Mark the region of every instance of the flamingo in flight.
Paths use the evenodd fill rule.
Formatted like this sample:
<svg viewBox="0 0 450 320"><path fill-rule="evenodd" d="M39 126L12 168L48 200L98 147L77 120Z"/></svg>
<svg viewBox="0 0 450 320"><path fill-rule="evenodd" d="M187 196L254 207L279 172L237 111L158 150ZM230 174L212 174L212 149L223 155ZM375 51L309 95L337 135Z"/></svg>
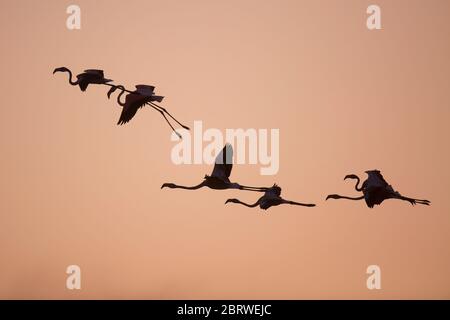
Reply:
<svg viewBox="0 0 450 320"><path fill-rule="evenodd" d="M345 176L344 180L349 179L357 179L355 187L356 191L364 193L359 197L350 197L333 194L327 196L326 200L331 199L337 199L360 200L365 199L366 203L369 208L373 208L376 205L380 205L384 200L391 199L397 199L407 201L413 205L417 204L430 205L430 201L427 200L415 199L403 196L398 192L394 190L392 186L387 183L379 170L367 170L368 178L363 183L361 187L359 187L360 179L357 175L352 174Z"/></svg>
<svg viewBox="0 0 450 320"><path fill-rule="evenodd" d="M237 183L230 182L229 178L232 170L232 164L233 150L231 144L226 144L216 158L214 168L211 176L205 175L204 180L200 184L193 186L185 186L177 185L173 183L164 183L161 187L161 189L166 188L178 188L190 190L194 190L199 189L203 187L208 187L215 190L234 189L253 191L264 192L268 190L268 188L252 187L248 186L244 186Z"/></svg>
<svg viewBox="0 0 450 320"><path fill-rule="evenodd" d="M118 124L122 124L126 123L132 119L139 108L140 108L145 104L149 105L162 114L166 121L179 138L182 138L180 134L176 131L168 120L166 114L182 127L187 130L191 130L188 127L182 124L175 118L163 107L154 102L161 102L163 98L162 96L157 96L153 94L154 88L153 86L141 85L136 86L136 91L128 91L124 86L112 84L108 83L114 80L105 79L103 70L93 69L89 69L76 76L77 80L74 82L71 70L65 67L61 67L54 69L53 74L57 72L67 72L69 75L69 83L74 86L78 85L82 91L86 91L89 84L101 84L112 87L108 93L108 98L116 89L120 88L122 92L119 96L118 101L120 105L124 107L124 109L119 120ZM119 99L124 92L134 95L127 95L126 100L123 104Z"/></svg>
<svg viewBox="0 0 450 320"><path fill-rule="evenodd" d="M275 184L266 191L264 195L257 200L254 204L248 204L239 200L234 198L226 200L225 204L230 203L235 203L243 205L252 208L259 206L261 209L266 210L271 207L276 206L283 204L297 205L299 206L314 207L316 204L307 204L286 200L281 197L281 188Z"/></svg>
<svg viewBox="0 0 450 320"><path fill-rule="evenodd" d="M148 85L136 85L136 91L128 91L123 85L115 85L105 84L111 86L111 88L107 94L108 98L110 98L111 94L118 89L122 91L117 97L117 103L123 107L119 120L117 124L122 125L128 123L135 115L140 108L147 104L160 113L174 132L176 133L179 138L182 138L180 134L176 131L165 115L166 112L169 116L185 129L189 130L188 127L183 125L162 107L154 103L155 101L160 102L162 101L164 97L155 95L154 92L155 87ZM126 92L128 93L125 98L125 102L121 102L121 96Z"/></svg>
<svg viewBox="0 0 450 320"><path fill-rule="evenodd" d="M65 67L61 67L54 69L53 74L57 72L65 72L69 73L69 83L74 86L78 85L83 93L87 88L90 84L106 84L109 82L114 81L109 79L105 79L103 70L94 69L90 69L86 70L82 73L81 73L76 76L77 80L75 82L72 78L72 71Z"/></svg>

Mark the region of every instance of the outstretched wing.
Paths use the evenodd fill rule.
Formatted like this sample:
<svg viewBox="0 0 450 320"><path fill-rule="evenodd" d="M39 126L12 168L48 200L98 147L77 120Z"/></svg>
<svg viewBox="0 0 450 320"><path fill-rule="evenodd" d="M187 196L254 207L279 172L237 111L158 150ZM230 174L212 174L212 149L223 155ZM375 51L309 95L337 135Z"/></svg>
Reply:
<svg viewBox="0 0 450 320"><path fill-rule="evenodd" d="M77 78L79 82L79 85L82 91L86 90L89 84L102 84L107 83L113 81L110 79L105 79L104 77L103 70L102 70L89 69L84 71L84 73L77 75Z"/></svg>
<svg viewBox="0 0 450 320"><path fill-rule="evenodd" d="M368 179L364 182L363 186L364 190L366 188L382 188L387 189L392 188L385 180L380 172L381 171L375 170L365 172L368 174Z"/></svg>
<svg viewBox="0 0 450 320"><path fill-rule="evenodd" d="M274 197L280 197L282 189L276 184L275 184L270 188L266 190L268 191L265 191L265 195L267 196Z"/></svg>
<svg viewBox="0 0 450 320"><path fill-rule="evenodd" d="M148 85L144 85L140 84L142 85L135 85L135 86L138 91L141 90L148 92L148 94L152 95L155 89L155 86Z"/></svg>
<svg viewBox="0 0 450 320"><path fill-rule="evenodd" d="M119 125L125 124L126 123L130 121L135 115L139 108L141 108L146 102L146 98L138 94L135 94L131 93L126 96L125 104L123 107L118 124Z"/></svg>
<svg viewBox="0 0 450 320"><path fill-rule="evenodd" d="M84 70L84 72L90 74L94 74L98 75L102 77L104 77L104 72L103 70L95 69L86 69L88 70Z"/></svg>
<svg viewBox="0 0 450 320"><path fill-rule="evenodd" d="M214 167L212 174L213 177L222 178L220 179L228 180L229 177L231 173L233 164L232 165L233 154L233 150L231 145L230 144L226 144L216 158L216 159Z"/></svg>

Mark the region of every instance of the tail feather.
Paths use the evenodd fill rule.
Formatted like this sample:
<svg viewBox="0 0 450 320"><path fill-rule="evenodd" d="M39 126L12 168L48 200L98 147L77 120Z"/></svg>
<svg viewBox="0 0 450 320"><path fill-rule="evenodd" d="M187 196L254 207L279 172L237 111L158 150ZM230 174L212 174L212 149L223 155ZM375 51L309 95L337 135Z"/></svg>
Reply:
<svg viewBox="0 0 450 320"><path fill-rule="evenodd" d="M152 100L150 101L156 101L160 103L163 101L164 97L162 96L152 96Z"/></svg>

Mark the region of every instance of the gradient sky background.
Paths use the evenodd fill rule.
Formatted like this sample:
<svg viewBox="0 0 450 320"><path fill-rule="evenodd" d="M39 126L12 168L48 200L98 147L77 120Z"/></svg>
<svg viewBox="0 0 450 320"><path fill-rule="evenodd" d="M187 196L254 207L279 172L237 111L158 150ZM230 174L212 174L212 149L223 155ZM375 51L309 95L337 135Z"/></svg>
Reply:
<svg viewBox="0 0 450 320"><path fill-rule="evenodd" d="M288 299L319 298L450 298L450 216L449 193L450 44L450 1L274 1L172 1L76 1L82 12L82 30L73 32L66 28L66 9L73 1L0 1L1 68L0 83L2 89L0 151L0 298L158 298L283 298ZM205 189L194 191L159 189L163 182L196 185L212 167L206 165L174 166L169 158L172 146L170 131L158 113L144 108L127 126L115 126L121 110L106 95L106 87L90 87L85 94L67 84L67 74L52 75L53 68L66 65L76 73L88 68L103 68L107 76L129 87L142 82L155 85L159 94L166 96L164 105L178 118L192 127L193 120L202 120L205 128L280 128L280 170L276 176L260 176L259 165L240 165L233 167L232 180L254 185L281 184L284 198L318 204L316 208L281 206L266 211L224 204L225 200L233 196L252 203L259 194ZM369 210L362 201L323 201L328 193L354 195L353 184L342 180L349 172L365 177L364 170L379 168L388 182L405 195L432 200L432 207L413 206L401 201L389 201ZM78 264L82 270L82 291L70 291L65 288L67 265ZM376 3L382 10L382 31L369 31L366 27L366 6ZM366 268L373 263L382 267L382 290L366 289Z"/></svg>

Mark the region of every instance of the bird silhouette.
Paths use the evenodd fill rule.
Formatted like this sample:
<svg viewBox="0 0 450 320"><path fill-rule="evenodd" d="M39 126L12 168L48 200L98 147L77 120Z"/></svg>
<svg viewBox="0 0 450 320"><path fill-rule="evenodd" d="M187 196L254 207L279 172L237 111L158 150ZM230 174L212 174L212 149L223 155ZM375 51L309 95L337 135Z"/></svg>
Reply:
<svg viewBox="0 0 450 320"><path fill-rule="evenodd" d="M136 91L128 91L123 85L114 85L106 84L111 86L111 88L106 95L110 98L111 94L119 88L121 92L117 97L117 103L123 107L119 120L117 124L122 125L130 121L135 115L139 109L146 105L148 105L160 113L171 128L178 136L180 138L182 138L180 134L176 131L166 116L165 113L167 114L185 129L189 130L188 127L183 125L177 120L165 109L158 105L154 104L155 101L160 102L162 101L164 97L155 95L154 92L155 87L148 85L136 85ZM121 102L121 96L126 92L128 93L125 98L125 102Z"/></svg>
<svg viewBox="0 0 450 320"><path fill-rule="evenodd" d="M337 199L360 200L364 199L368 207L372 208L376 205L380 205L384 200L391 199L397 199L407 201L413 205L417 204L430 205L430 201L427 200L415 199L403 196L398 192L394 190L392 186L385 181L379 170L367 170L368 178L363 183L361 187L359 187L360 179L357 175L353 174L345 176L344 180L351 179L356 179L355 190L359 192L363 192L363 196L357 197L351 197L334 194L328 195L326 199Z"/></svg>
<svg viewBox="0 0 450 320"><path fill-rule="evenodd" d="M103 70L91 69L86 70L82 73L81 73L76 76L77 80L75 82L72 78L72 71L65 67L61 67L54 69L53 74L57 72L65 72L69 73L69 83L74 86L78 85L83 93L87 88L90 84L106 84L109 82L114 81L109 79L105 79Z"/></svg>
<svg viewBox="0 0 450 320"><path fill-rule="evenodd" d="M226 200L225 204L230 203L235 203L243 205L252 208L259 206L261 209L266 210L273 206L277 206L283 204L297 205L299 206L314 207L316 204L308 204L300 203L283 199L280 195L281 195L281 188L275 184L266 191L264 195L257 200L254 204L248 204L239 200L234 198Z"/></svg>
<svg viewBox="0 0 450 320"><path fill-rule="evenodd" d="M216 158L214 168L211 176L205 175L204 180L199 184L195 186L185 186L177 185L173 183L164 183L161 187L161 189L166 188L178 188L190 190L194 190L199 189L203 187L208 187L212 189L220 190L229 189L235 189L252 191L265 192L269 188L261 187L263 188L257 187L244 186L237 183L230 182L229 178L232 170L232 164L233 150L231 144L226 144Z"/></svg>

